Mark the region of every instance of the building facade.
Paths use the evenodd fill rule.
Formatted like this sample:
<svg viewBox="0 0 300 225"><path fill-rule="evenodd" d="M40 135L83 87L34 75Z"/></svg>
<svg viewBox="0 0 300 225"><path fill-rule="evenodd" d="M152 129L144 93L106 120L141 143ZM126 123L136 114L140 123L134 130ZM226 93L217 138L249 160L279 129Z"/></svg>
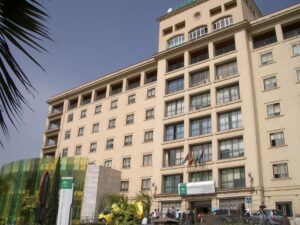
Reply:
<svg viewBox="0 0 300 225"><path fill-rule="evenodd" d="M300 160L297 131L300 127L300 4L263 16L253 0L195 0L170 11L159 19L159 41L158 52L149 59L52 97L48 102L49 110L41 153L41 157L68 156L89 158L89 163L110 167L121 171L120 192L125 193L132 199L140 190L153 196L153 207L165 211L172 206L183 209L192 208L206 213L215 208L235 208L247 198L247 207L256 210L260 205L283 210L292 218L296 213L300 213L300 176L297 172L297 164Z"/></svg>

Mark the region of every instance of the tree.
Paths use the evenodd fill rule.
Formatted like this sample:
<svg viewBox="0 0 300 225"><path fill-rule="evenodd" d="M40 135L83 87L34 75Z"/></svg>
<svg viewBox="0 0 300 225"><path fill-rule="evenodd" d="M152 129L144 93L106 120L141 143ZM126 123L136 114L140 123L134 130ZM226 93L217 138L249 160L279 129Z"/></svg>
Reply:
<svg viewBox="0 0 300 225"><path fill-rule="evenodd" d="M58 210L59 200L60 179L60 178L60 156L57 162L52 184L51 187L49 198L47 202L47 209L45 213L45 215L43 219L42 224L47 225L52 225L56 224Z"/></svg>
<svg viewBox="0 0 300 225"><path fill-rule="evenodd" d="M9 190L10 186L10 180L3 176L0 176L0 198L6 194Z"/></svg>
<svg viewBox="0 0 300 225"><path fill-rule="evenodd" d="M35 89L32 85L27 75L17 61L12 50L15 49L19 51L36 65L43 70L42 66L37 62L29 52L28 49L35 50L39 52L46 52L46 49L41 45L41 41L45 39L51 40L48 32L48 28L45 25L48 16L45 12L45 8L40 3L35 0L0 0L0 125L5 137L7 138L9 134L7 126L7 120L16 128L16 123L21 117L24 105L30 107L21 90L22 88L33 95ZM0 145L3 146L1 138L0 139Z"/></svg>

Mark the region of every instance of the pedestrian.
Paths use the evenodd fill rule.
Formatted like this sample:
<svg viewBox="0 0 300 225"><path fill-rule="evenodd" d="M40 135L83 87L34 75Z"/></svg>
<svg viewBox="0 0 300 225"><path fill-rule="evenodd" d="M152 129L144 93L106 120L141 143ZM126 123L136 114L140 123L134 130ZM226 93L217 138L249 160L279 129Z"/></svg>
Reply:
<svg viewBox="0 0 300 225"><path fill-rule="evenodd" d="M202 224L204 221L204 215L202 211L200 211L197 216L197 218L198 222Z"/></svg>
<svg viewBox="0 0 300 225"><path fill-rule="evenodd" d="M186 224L189 225L191 224L191 212L189 207L186 211Z"/></svg>
<svg viewBox="0 0 300 225"><path fill-rule="evenodd" d="M177 209L176 212L176 220L180 220L181 218L182 213L180 209Z"/></svg>
<svg viewBox="0 0 300 225"><path fill-rule="evenodd" d="M157 217L157 211L155 208L154 211L150 214L151 218L152 219L156 219Z"/></svg>
<svg viewBox="0 0 300 225"><path fill-rule="evenodd" d="M280 223L280 225L291 225L289 220L287 214L285 213Z"/></svg>
<svg viewBox="0 0 300 225"><path fill-rule="evenodd" d="M175 207L171 207L170 213L170 217L171 219L175 219L176 215L174 208Z"/></svg>
<svg viewBox="0 0 300 225"><path fill-rule="evenodd" d="M159 209L157 209L157 215L156 219L162 218L161 217L161 211L160 213Z"/></svg>
<svg viewBox="0 0 300 225"><path fill-rule="evenodd" d="M148 223L148 218L146 216L142 219L142 223L140 224L144 225L147 225Z"/></svg>

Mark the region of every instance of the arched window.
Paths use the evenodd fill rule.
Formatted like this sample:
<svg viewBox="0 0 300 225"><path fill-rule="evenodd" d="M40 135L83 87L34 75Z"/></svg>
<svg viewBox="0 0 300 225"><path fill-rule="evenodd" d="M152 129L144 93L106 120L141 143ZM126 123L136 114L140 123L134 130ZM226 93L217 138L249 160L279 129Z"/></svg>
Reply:
<svg viewBox="0 0 300 225"><path fill-rule="evenodd" d="M168 48L172 48L177 46L183 43L184 43L184 35L182 34L180 35L176 35L178 36L172 37L172 38L168 40Z"/></svg>
<svg viewBox="0 0 300 225"><path fill-rule="evenodd" d="M207 26L201 26L199 27L198 27L189 32L189 38L190 40L199 38L207 34L208 31Z"/></svg>
<svg viewBox="0 0 300 225"><path fill-rule="evenodd" d="M233 20L232 16L227 16L229 17L224 17L220 19L213 23L213 28L215 31L218 30L223 29L233 24Z"/></svg>

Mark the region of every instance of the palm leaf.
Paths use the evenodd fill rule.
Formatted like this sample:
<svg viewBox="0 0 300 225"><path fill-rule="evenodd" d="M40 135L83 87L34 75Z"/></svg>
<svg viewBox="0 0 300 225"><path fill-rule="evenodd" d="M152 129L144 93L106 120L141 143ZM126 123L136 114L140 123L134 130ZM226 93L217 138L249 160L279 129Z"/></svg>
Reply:
<svg viewBox="0 0 300 225"><path fill-rule="evenodd" d="M51 40L48 31L48 29L45 24L48 18L49 18L44 7L38 2L34 0L0 0L0 125L5 137L8 138L9 134L7 126L7 120L17 129L16 122L20 120L23 112L23 106L29 107L29 104L20 90L24 89L29 93L33 94L35 90L30 81L26 73L22 69L15 58L11 49L12 46L21 52L24 56L28 58L36 65L43 70L42 66L31 55L28 49L31 49L40 52L44 52L48 51L42 46L42 40L46 39ZM1 138L0 139L0 145L3 146Z"/></svg>

